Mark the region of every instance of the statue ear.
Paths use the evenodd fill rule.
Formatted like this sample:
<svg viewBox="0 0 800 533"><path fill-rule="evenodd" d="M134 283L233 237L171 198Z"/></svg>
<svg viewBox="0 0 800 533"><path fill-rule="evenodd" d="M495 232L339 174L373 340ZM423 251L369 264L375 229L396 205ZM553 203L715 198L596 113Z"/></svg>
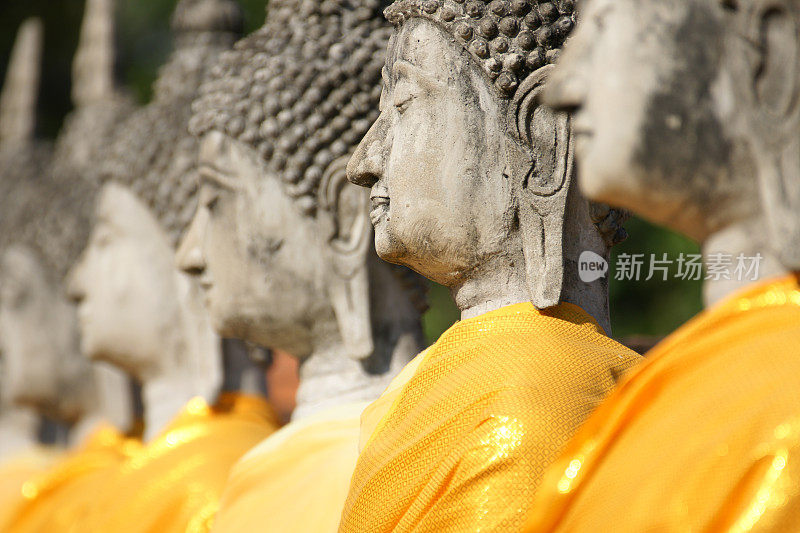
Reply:
<svg viewBox="0 0 800 533"><path fill-rule="evenodd" d="M556 305L560 302L564 271L563 240L565 208L573 171L573 153L569 114L556 112L540 104L540 98L547 76L554 66L548 65L530 74L518 88L509 108L509 121L512 137L507 144L509 172L516 194L526 270L527 282L532 303L539 309Z"/></svg>
<svg viewBox="0 0 800 533"><path fill-rule="evenodd" d="M764 210L769 226L771 245L786 268L800 269L800 215L800 134L800 49L800 8L791 0L760 0L740 9L738 15L751 42L764 43L758 49L758 60L750 64L751 71L744 78L748 81L749 104L751 123L746 126L753 130L754 152L763 159L760 165L759 178Z"/></svg>
<svg viewBox="0 0 800 533"><path fill-rule="evenodd" d="M348 183L346 175L346 167L349 155L335 160L326 170L319 188L319 202L318 219L332 268L328 282L328 289L341 334L349 355L355 360L363 360L370 356L374 349L372 333L367 255L373 238L371 225L368 214L369 190Z"/></svg>

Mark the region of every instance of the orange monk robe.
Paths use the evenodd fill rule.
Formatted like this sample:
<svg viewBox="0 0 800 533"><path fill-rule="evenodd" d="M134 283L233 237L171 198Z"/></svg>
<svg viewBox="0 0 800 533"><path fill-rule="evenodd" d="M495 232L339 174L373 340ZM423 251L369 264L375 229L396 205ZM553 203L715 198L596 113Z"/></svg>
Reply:
<svg viewBox="0 0 800 533"><path fill-rule="evenodd" d="M61 456L61 452L54 449L49 449L43 446L36 446L32 449L18 454L0 463L0 533L8 530L9 522L16 513L19 507L25 500L22 494L22 488L24 483L35 476L40 474L52 467Z"/></svg>
<svg viewBox="0 0 800 533"><path fill-rule="evenodd" d="M386 391L391 403L359 457L340 526L341 532L470 531L520 531L541 475L576 429L613 387L620 375L639 361L641 357L607 337L591 316L570 303L539 312L527 303L514 305L457 323L423 354L423 360L411 362L418 367L403 386L396 382ZM372 409L364 414L365 423L378 418ZM384 396L375 405L388 404Z"/></svg>
<svg viewBox="0 0 800 533"><path fill-rule="evenodd" d="M527 532L594 532L608 527L616 533L651 531L761 531L788 532L800 531L800 287L797 274L753 287L700 314L651 351L647 359L593 415L549 471L537 495Z"/></svg>
<svg viewBox="0 0 800 533"><path fill-rule="evenodd" d="M367 403L358 403L334 407L300 420L291 422L252 450L235 466L227 483L213 529L213 533L234 533L254 531L272 531L284 533L313 533L336 532L358 455L360 416Z"/></svg>
<svg viewBox="0 0 800 533"><path fill-rule="evenodd" d="M17 510L4 533L67 532L81 533L85 531L78 524L83 521L95 503L98 493L106 489L115 469L124 461L138 451L141 443L126 437L111 426L102 426L91 434L78 450L70 453L50 469L35 476L24 483L21 490L24 500Z"/></svg>
<svg viewBox="0 0 800 533"><path fill-rule="evenodd" d="M279 425L275 414L266 402L259 397L236 394L224 394L213 408L200 398L193 399L162 433L119 468L113 482L103 492L91 517L82 526L82 531L93 532L136 533L187 533L209 530L231 467L250 449L276 430Z"/></svg>

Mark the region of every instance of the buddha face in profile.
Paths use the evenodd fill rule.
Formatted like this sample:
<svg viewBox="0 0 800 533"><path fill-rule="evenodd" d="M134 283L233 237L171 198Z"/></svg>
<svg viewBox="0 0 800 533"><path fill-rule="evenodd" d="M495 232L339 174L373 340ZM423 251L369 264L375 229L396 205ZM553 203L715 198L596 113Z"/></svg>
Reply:
<svg viewBox="0 0 800 533"><path fill-rule="evenodd" d="M395 27L382 71L384 83L379 116L348 163L348 179L370 189L377 254L389 262L405 265L450 288L463 310L482 298L530 300L540 309L558 304L561 299L564 267L571 258L563 237L570 232L600 254L608 252L587 214L586 203L568 202L572 172L570 118L539 105L539 97L557 52L573 25L573 2L541 3L525 0L455 3L443 1L397 0L386 12ZM491 279L494 295L474 296L476 282Z"/></svg>
<svg viewBox="0 0 800 533"><path fill-rule="evenodd" d="M7 249L0 259L0 352L3 358L3 371L0 375L4 403L12 403L28 405L62 419L77 418L79 407L72 404L72 391L89 373L88 365L80 356L74 307L68 302L59 286L52 281L38 255L29 247L16 245Z"/></svg>
<svg viewBox="0 0 800 533"><path fill-rule="evenodd" d="M378 63L389 34L376 5L357 10L354 3L330 4L298 1L298 12L284 6L270 15L265 26L239 42L232 53L224 54L194 104L190 130L199 140L200 201L195 218L178 251L179 266L197 277L205 291L207 305L218 333L285 351L302 360L325 344L343 342L352 359L367 359L373 352L368 251L372 238L366 192L346 182L345 157L368 129L379 91ZM303 47L292 45L301 38ZM316 40L308 35L325 35Z"/></svg>
<svg viewBox="0 0 800 533"><path fill-rule="evenodd" d="M384 88L380 103L381 115L362 142L349 167L351 180L371 188L371 217L375 230L376 251L384 260L409 266L434 281L451 286L481 267L486 260L511 248L521 249L521 245L509 243L515 222L515 208L511 181L506 171L505 120L506 104L495 95L484 73L462 57L463 52L444 31L428 21L419 18L406 21L392 39L383 73Z"/></svg>
<svg viewBox="0 0 800 533"><path fill-rule="evenodd" d="M783 190L785 198L774 202L798 206L799 187L788 182L759 187L759 169L769 157L780 162L782 146L797 142L798 60L797 9L791 2L700 0L588 0L582 4L581 23L566 48L545 94L545 102L557 108L574 112L580 184L587 197L624 206L656 222L665 224L701 241L728 223L750 219L762 209L759 190ZM790 167L787 159L776 166ZM785 172L766 172L778 176Z"/></svg>
<svg viewBox="0 0 800 533"><path fill-rule="evenodd" d="M176 325L180 323L179 303L181 289L180 274L174 267L172 246L155 218L131 190L113 183L104 186L98 201L93 229L86 249L70 275L69 294L77 301L83 353L92 359L107 361L140 378L145 378L159 371L166 345L176 339Z"/></svg>
<svg viewBox="0 0 800 533"><path fill-rule="evenodd" d="M260 344L284 349L298 355L309 351L309 340L303 332L326 312L324 292L325 252L311 217L303 216L285 192L277 176L270 178L255 150L243 142L213 130L201 138L199 168L201 184L198 207L193 221L178 252L178 262L186 271L196 274L205 294L206 304L217 332L224 336L251 340Z"/></svg>

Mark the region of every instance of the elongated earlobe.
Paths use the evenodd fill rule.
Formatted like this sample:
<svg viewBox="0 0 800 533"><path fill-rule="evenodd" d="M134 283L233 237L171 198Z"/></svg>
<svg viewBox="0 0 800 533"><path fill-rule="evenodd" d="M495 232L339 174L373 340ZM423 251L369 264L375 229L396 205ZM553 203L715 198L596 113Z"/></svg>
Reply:
<svg viewBox="0 0 800 533"><path fill-rule="evenodd" d="M751 141L754 153L759 160L759 180L764 212L768 223L771 247L786 268L792 270L800 269L800 247L796 246L800 239L800 192L800 6L790 0L752 0L752 4L734 14L749 41L763 44L758 49L758 60L746 65L750 72L739 72L738 80L746 82L741 88L747 94L749 114L747 128L752 130Z"/></svg>
<svg viewBox="0 0 800 533"><path fill-rule="evenodd" d="M323 177L319 190L319 206L318 217L330 258L332 269L328 282L329 293L341 335L349 356L356 360L367 359L374 351L372 331L367 256L373 236L368 214L369 191L348 182L346 175L346 165L349 157L342 157L330 165Z"/></svg>
<svg viewBox="0 0 800 533"><path fill-rule="evenodd" d="M513 134L507 149L509 173L512 178L519 203L519 218L526 268L526 279L532 303L538 308L547 308L560 303L564 272L563 238L565 210L573 173L573 153L569 114L556 112L539 104L546 77L553 67L549 64L529 75L519 87L509 109L509 121Z"/></svg>

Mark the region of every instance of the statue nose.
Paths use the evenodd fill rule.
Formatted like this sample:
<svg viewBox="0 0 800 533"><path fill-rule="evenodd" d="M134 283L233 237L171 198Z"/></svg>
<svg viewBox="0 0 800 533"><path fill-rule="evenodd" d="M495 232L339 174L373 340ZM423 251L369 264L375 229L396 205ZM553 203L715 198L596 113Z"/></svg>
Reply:
<svg viewBox="0 0 800 533"><path fill-rule="evenodd" d="M205 267L200 250L193 246L181 259L179 265L181 270L190 275L195 276L200 276L204 272Z"/></svg>
<svg viewBox="0 0 800 533"><path fill-rule="evenodd" d="M194 219L191 224L177 250L175 259L178 268L187 274L194 276L200 276L204 273L206 266L204 256L200 244L201 240L199 235L201 222L198 220L199 214L196 214Z"/></svg>
<svg viewBox="0 0 800 533"><path fill-rule="evenodd" d="M347 165L347 177L350 182L363 187L371 188L383 176L385 165L385 143L386 132L380 117L373 125L359 144Z"/></svg>
<svg viewBox="0 0 800 533"><path fill-rule="evenodd" d="M77 304L79 304L85 297L85 293L81 279L83 267L83 258L69 271L66 283L66 294L69 299Z"/></svg>

